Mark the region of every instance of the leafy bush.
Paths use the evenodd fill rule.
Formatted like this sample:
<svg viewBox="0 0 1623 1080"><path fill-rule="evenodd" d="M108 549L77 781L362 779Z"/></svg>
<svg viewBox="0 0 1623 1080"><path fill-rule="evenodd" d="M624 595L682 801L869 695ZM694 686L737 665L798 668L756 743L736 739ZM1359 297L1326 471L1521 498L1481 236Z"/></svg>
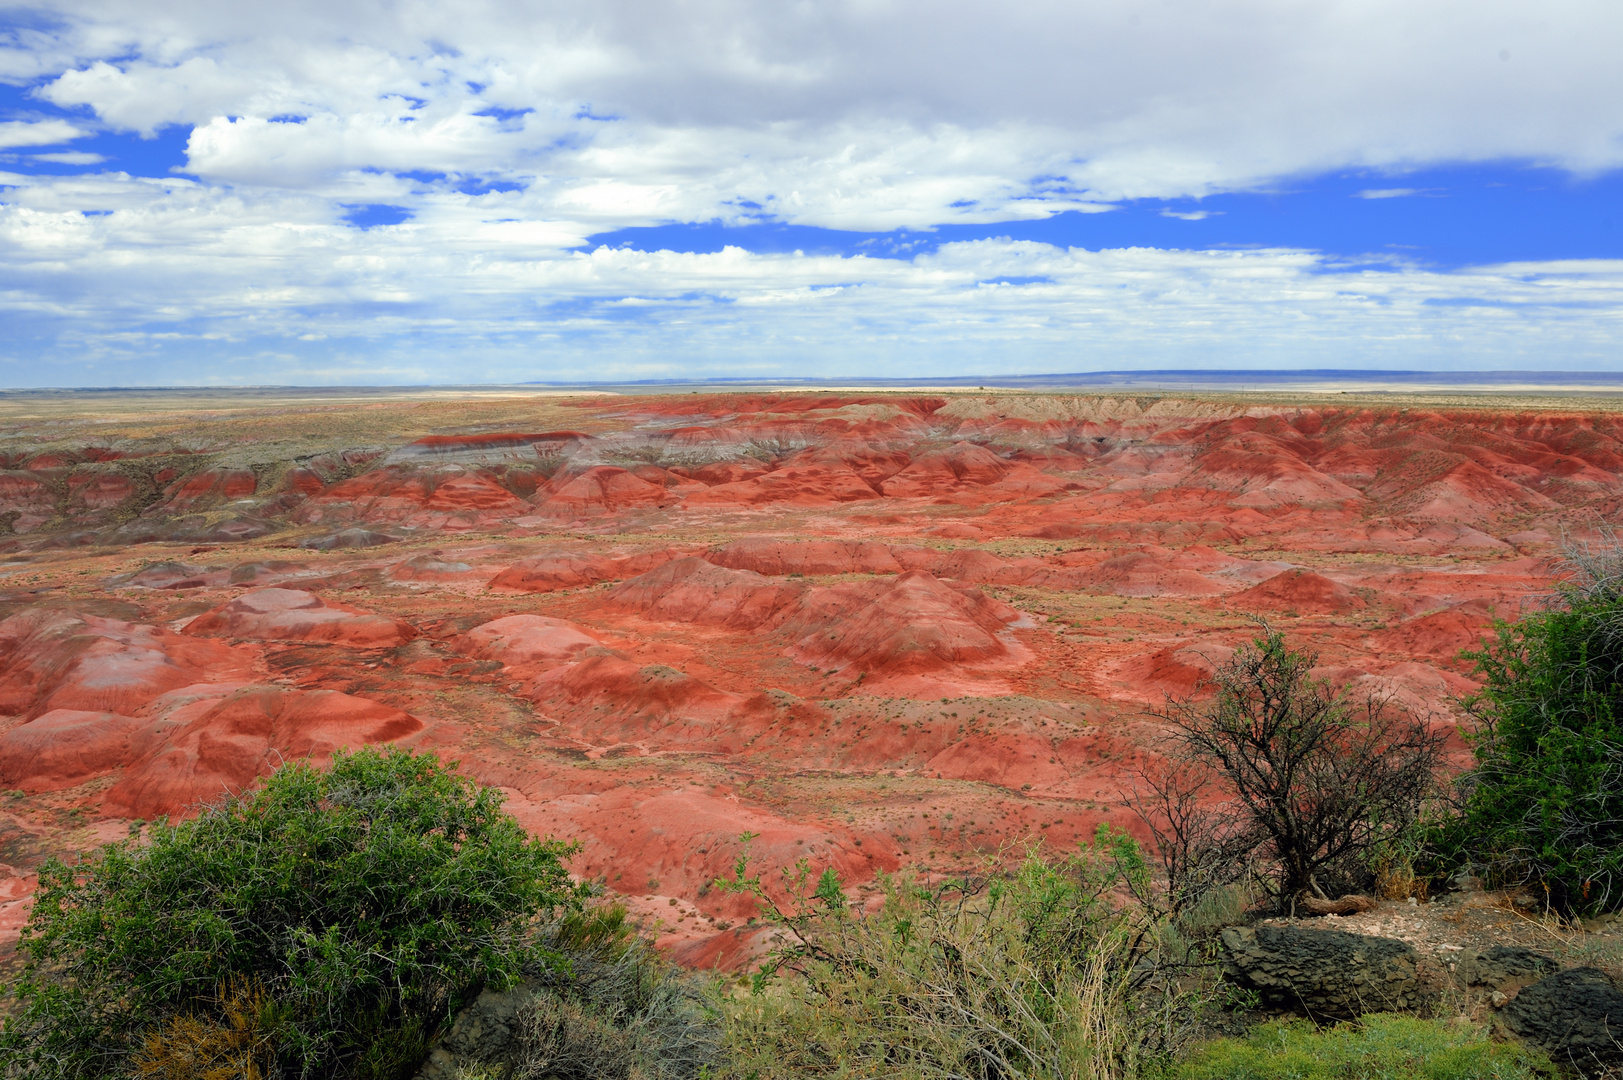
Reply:
<svg viewBox="0 0 1623 1080"><path fill-rule="evenodd" d="M1166 1071L1166 1080L1529 1080L1549 1074L1548 1061L1513 1044L1491 1044L1480 1029L1404 1016L1372 1014L1357 1022L1322 1030L1305 1021L1261 1024L1245 1040L1223 1039L1204 1046Z"/></svg>
<svg viewBox="0 0 1623 1080"><path fill-rule="evenodd" d="M1171 699L1158 715L1171 725L1191 782L1173 779L1158 786L1142 812L1160 839L1173 889L1213 880L1213 867L1240 866L1255 858L1271 866L1278 895L1290 901L1309 891L1325 895L1317 875L1356 864L1378 845L1412 827L1433 784L1445 735L1380 698L1355 699L1310 676L1318 656L1286 647L1282 634L1267 630L1217 670L1210 681L1216 692L1210 703ZM1201 807L1201 787L1214 775L1228 807L1216 824Z"/></svg>
<svg viewBox="0 0 1623 1080"><path fill-rule="evenodd" d="M506 985L540 954L536 917L580 903L560 860L571 849L531 838L501 807L500 793L478 787L429 756L367 750L335 756L327 772L301 762L278 769L259 789L206 810L190 822L152 828L148 845L112 844L78 865L47 863L20 948L27 959L0 1042L7 1077L166 1076L187 1056L238 1050L254 1058L256 1068L310 1077L396 1077L415 1069L429 1040L460 999L485 984ZM241 1045L261 1028L274 1030L274 1047Z"/></svg>
<svg viewBox="0 0 1623 1080"><path fill-rule="evenodd" d="M1451 841L1459 854L1483 861L1500 881L1542 885L1552 907L1580 911L1612 910L1623 906L1623 555L1615 549L1596 557L1583 550L1568 552L1572 575L1558 604L1512 624L1498 623L1496 639L1467 657L1474 660L1485 686L1467 705L1480 723L1475 748L1477 766L1468 779L1463 817Z"/></svg>
<svg viewBox="0 0 1623 1080"><path fill-rule="evenodd" d="M785 873L788 901L773 902L758 877L746 877L743 861L725 886L754 893L782 933L780 945L755 981L753 993L724 1000L732 1075L760 1080L779 1077L1008 1078L1116 1077L1132 1075L1137 1058L1165 1042L1173 995L1144 986L1157 972L1145 953L1155 940L1135 909L1120 902L1116 888L1147 873L1134 842L1124 834L1103 833L1093 848L1062 862L1032 854L1012 870L931 886L915 878L883 879L883 907L863 918L854 914L831 869L813 881L806 862Z"/></svg>

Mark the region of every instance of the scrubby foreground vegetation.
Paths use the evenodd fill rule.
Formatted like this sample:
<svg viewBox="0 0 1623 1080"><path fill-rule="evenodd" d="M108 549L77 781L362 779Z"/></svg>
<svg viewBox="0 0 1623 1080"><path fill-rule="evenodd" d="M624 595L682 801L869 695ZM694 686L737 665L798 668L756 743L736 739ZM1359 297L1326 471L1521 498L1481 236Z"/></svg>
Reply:
<svg viewBox="0 0 1623 1080"><path fill-rule="evenodd" d="M80 864L48 863L22 945L27 961L0 1043L8 1074L70 1077L293 1076L393 1077L411 1074L451 1011L481 985L507 986L545 953L534 928L538 917L579 908L581 894L562 867L563 845L534 839L500 809L500 794L462 779L433 758L400 751L338 754L325 772L303 762L283 766L249 795L227 800L179 826L154 825L147 844L113 844Z"/></svg>
<svg viewBox="0 0 1623 1080"><path fill-rule="evenodd" d="M1482 721L1476 768L1462 778L1439 777L1441 735L1388 700L1357 700L1308 676L1314 661L1269 628L1217 671L1207 699L1168 704L1172 768L1144 779L1137 807L1156 839L1156 867L1130 835L1104 827L1070 857L1035 845L946 881L905 872L885 879L877 905L850 898L836 873L804 861L762 877L744 857L718 886L753 896L777 936L765 963L746 985L681 974L563 868L572 848L531 837L500 808L501 798L429 756L398 750L337 754L328 770L297 762L191 820L44 870L0 1046L6 1077L407 1078L456 1014L484 990L524 989L500 1060L458 1063L462 1079L781 1077L1040 1078L1370 1077L1517 1078L1549 1071L1536 1053L1485 1043L1480 1031L1426 1019L1373 1016L1343 1027L1259 1026L1247 1039L1209 1040L1224 1011L1253 1004L1222 978L1215 932L1255 912L1330 902L1334 887L1421 886L1464 865L1542 892L1551 910L1576 913L1617 910L1623 689L1623 577L1617 557L1577 557L1577 575L1558 605L1508 627L1476 657L1486 688L1468 706Z"/></svg>

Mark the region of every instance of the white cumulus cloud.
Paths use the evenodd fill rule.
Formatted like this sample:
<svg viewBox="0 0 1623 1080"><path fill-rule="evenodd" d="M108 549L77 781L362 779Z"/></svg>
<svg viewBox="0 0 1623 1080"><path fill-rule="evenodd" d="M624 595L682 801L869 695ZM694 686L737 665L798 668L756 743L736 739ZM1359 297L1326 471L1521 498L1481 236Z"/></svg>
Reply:
<svg viewBox="0 0 1623 1080"><path fill-rule="evenodd" d="M1307 251L1086 251L992 240L854 257L582 249L592 235L635 225L759 222L875 232L1026 221L1143 198L1180 199L1273 188L1334 169L1392 174L1358 194L1373 199L1425 194L1403 186L1402 173L1431 165L1514 160L1589 176L1623 166L1622 6L1610 0L1022 0L832 0L814 5L715 0L656 5L643 0L288 0L269 6L201 0L54 0L49 13L0 31L0 78L70 119L15 113L0 121L0 147L52 147L99 131L143 140L178 127L187 137L182 175L30 176L28 160L92 167L105 148L10 156L0 183L0 315L10 332L0 379L50 378L40 359L73 355L111 382L135 371L210 378L223 362L310 375L323 366L352 378L366 349L390 351L379 379L531 377L538 348L559 375L814 367L837 375L956 364L976 370L1219 363L1469 365L1614 363L1620 268L1600 261L1441 273L1391 260L1360 270ZM406 221L362 231L344 219L369 203L403 207ZM1212 210L1167 210L1196 222Z"/></svg>
<svg viewBox="0 0 1623 1080"><path fill-rule="evenodd" d="M69 142L86 134L72 124L58 120L42 120L38 121L18 121L0 122L0 148L8 148L51 145Z"/></svg>

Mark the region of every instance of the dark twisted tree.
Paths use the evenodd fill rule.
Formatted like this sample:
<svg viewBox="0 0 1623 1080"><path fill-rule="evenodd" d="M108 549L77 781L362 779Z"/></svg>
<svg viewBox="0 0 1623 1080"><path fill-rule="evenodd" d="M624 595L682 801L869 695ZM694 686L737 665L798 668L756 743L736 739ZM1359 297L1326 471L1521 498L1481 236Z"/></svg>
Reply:
<svg viewBox="0 0 1623 1080"><path fill-rule="evenodd" d="M1357 699L1311 676L1317 654L1289 649L1282 635L1264 626L1264 633L1237 651L1209 680L1210 698L1171 700L1155 714L1173 727L1174 757L1197 775L1209 773L1217 790L1211 798L1231 805L1239 819L1205 835L1196 806L1204 792L1176 781L1160 786L1148 801L1163 805L1146 815L1183 845L1185 888L1198 883L1189 878L1211 873L1214 853L1225 860L1258 859L1271 868L1277 895L1288 902L1305 893L1324 895L1317 877L1325 868L1355 859L1413 824L1433 785L1446 735L1380 696Z"/></svg>

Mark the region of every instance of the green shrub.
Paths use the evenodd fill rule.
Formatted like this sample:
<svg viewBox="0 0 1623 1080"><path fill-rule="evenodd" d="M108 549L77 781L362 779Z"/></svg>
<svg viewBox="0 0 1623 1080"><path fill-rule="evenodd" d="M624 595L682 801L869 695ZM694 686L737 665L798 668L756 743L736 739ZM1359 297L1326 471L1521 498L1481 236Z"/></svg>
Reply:
<svg viewBox="0 0 1623 1080"><path fill-rule="evenodd" d="M1499 882L1541 886L1553 908L1587 912L1623 907L1623 578L1617 573L1617 553L1598 561L1579 551L1562 604L1511 624L1498 623L1496 639L1467 657L1475 661L1484 689L1466 704L1480 723L1475 745L1477 765L1467 779L1464 813L1447 844L1460 857L1483 861Z"/></svg>
<svg viewBox="0 0 1623 1080"><path fill-rule="evenodd" d="M1009 1078L1119 1077L1132 1075L1139 1057L1164 1043L1167 994L1142 992L1156 969L1145 951L1155 942L1139 911L1116 895L1125 875L1141 883L1146 870L1130 837L1106 834L1095 847L1067 860L1048 860L1033 853L1013 869L934 886L912 877L883 880L884 906L865 917L854 914L831 870L814 879L805 862L787 873L788 901L769 900L758 878L746 878L742 863L726 886L755 892L783 938L751 992L724 999L730 1075L757 1080L780 1077Z"/></svg>
<svg viewBox="0 0 1623 1080"><path fill-rule="evenodd" d="M1166 1080L1528 1080L1549 1074L1548 1061L1514 1044L1491 1044L1480 1029L1444 1022L1373 1013L1357 1023L1321 1030L1306 1021L1261 1024L1245 1039L1222 1039L1206 1045L1165 1071Z"/></svg>
<svg viewBox="0 0 1623 1080"><path fill-rule="evenodd" d="M542 953L534 931L538 916L580 904L561 862L570 848L532 838L500 808L500 793L479 787L425 754L365 750L336 756L326 772L302 762L282 767L253 792L229 800L178 826L153 826L148 845L112 844L77 865L47 863L20 947L26 959L0 1043L7 1077L88 1077L133 1076L137 1061L163 1060L164 1045L224 1046L242 1024L240 986L268 996L277 1032L269 1069L306 1077L397 1077L414 1070L434 1033L462 998L486 984L506 985Z"/></svg>

